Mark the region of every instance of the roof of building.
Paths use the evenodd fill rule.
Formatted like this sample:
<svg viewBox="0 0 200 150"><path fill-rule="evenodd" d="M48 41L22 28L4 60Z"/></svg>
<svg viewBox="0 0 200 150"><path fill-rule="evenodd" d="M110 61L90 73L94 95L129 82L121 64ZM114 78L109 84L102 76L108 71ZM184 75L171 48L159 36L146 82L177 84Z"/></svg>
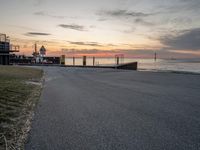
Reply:
<svg viewBox="0 0 200 150"><path fill-rule="evenodd" d="M42 44L42 48L41 46L40 51L44 51L45 53L46 50L44 46Z"/></svg>

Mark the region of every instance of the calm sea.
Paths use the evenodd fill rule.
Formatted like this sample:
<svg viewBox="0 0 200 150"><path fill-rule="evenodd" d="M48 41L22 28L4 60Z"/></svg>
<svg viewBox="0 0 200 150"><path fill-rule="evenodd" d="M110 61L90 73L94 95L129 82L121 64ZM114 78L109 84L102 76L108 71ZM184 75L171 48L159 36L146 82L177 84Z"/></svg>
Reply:
<svg viewBox="0 0 200 150"><path fill-rule="evenodd" d="M143 59L127 58L123 58L125 59L120 59L120 63L125 63L137 61L138 63L138 68L139 70L148 71L174 71L189 72L200 73L200 58L198 59L157 59L156 61L153 59ZM95 58L95 64L96 66L107 65L115 65L116 63L116 62L115 58ZM67 66L68 65L73 65L73 59L71 58L66 58L65 62ZM75 65L82 65L82 58L76 58L75 61ZM93 58L87 58L87 65L93 65Z"/></svg>

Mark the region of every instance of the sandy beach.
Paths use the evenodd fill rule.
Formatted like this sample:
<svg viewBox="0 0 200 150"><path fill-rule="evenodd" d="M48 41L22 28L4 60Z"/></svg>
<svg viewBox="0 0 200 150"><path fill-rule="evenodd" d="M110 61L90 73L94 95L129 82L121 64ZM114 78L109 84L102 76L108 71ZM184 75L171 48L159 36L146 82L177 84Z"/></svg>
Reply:
<svg viewBox="0 0 200 150"><path fill-rule="evenodd" d="M170 150L174 149L179 150L195 150L200 149L200 108L200 75L168 73L128 71L124 70L106 69L78 68L50 67L44 67L45 77L44 87L40 101L37 107L30 134L26 144L26 150L41 149L55 150L66 149L76 150L81 149L89 150L96 149L131 150L135 149L140 150L152 150L161 149Z"/></svg>

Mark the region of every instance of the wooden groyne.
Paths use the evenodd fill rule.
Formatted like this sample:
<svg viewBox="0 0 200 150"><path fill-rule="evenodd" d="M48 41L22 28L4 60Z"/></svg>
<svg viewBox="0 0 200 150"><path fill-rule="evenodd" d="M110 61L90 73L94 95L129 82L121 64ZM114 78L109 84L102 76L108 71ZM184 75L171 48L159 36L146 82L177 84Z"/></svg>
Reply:
<svg viewBox="0 0 200 150"><path fill-rule="evenodd" d="M89 68L108 68L117 69L132 70L137 70L138 66L138 63L136 62L130 62L132 63L127 63L118 65L106 66L101 65L97 66L85 65L87 66L81 65L60 65L63 67L74 67Z"/></svg>
<svg viewBox="0 0 200 150"><path fill-rule="evenodd" d="M125 63L119 64L120 57L118 56L115 57L116 61L116 65L95 65L95 57L91 58L93 59L93 65L87 65L87 57L85 56L83 56L83 64L81 65L75 65L75 57L73 57L73 65L65 65L65 55L62 55L61 57L61 61L60 63L62 67L74 67L89 68L110 68L117 69L132 70L137 70L138 67L138 63L136 62Z"/></svg>

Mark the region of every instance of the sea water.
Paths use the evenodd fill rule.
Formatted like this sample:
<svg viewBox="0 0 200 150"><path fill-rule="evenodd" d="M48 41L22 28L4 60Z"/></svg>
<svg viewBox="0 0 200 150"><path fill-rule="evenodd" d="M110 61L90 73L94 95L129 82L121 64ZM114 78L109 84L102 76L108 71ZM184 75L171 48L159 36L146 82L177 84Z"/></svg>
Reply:
<svg viewBox="0 0 200 150"><path fill-rule="evenodd" d="M156 61L153 59L145 59L127 58L122 58L124 59L120 59L119 62L120 64L138 61L138 70L147 71L168 71L187 72L200 73L200 58L198 59L157 59ZM95 58L95 66L99 66L104 65L108 66L111 65L116 65L116 59L114 58ZM83 59L81 58L75 58L75 65L82 65L83 63ZM73 65L73 58L66 58L65 60L65 64L68 65ZM87 58L87 65L93 65L93 58Z"/></svg>

